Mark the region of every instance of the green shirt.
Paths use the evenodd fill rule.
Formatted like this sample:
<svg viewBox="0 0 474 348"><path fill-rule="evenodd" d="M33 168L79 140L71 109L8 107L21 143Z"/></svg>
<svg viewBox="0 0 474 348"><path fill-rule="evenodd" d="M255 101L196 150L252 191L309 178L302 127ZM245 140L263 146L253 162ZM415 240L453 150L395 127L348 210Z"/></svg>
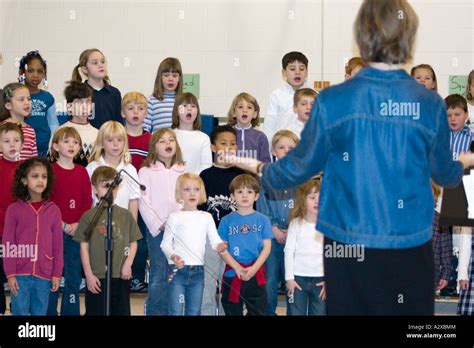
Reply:
<svg viewBox="0 0 474 348"><path fill-rule="evenodd" d="M113 205L112 212L112 224L113 228L112 237L113 242L112 259L112 278L121 278L121 272L122 266L130 251L130 244L142 238L142 236L137 224L130 212L116 205ZM97 210L97 206L88 210L81 218L74 236L74 240L78 242L88 242L89 246L89 255L91 267L93 274L100 279L105 279L105 239L107 231L107 209L103 209L103 211L97 219L91 236L89 241L86 240L86 233L89 225Z"/></svg>

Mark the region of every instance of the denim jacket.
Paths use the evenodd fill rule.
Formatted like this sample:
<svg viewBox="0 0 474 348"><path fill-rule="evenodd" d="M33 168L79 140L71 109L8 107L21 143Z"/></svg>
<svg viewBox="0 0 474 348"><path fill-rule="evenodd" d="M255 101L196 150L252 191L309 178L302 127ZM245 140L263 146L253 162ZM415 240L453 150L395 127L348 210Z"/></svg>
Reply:
<svg viewBox="0 0 474 348"><path fill-rule="evenodd" d="M259 198L257 201L257 211L265 215L270 219L272 226L276 226L281 229L287 230L289 223L289 214L294 205L293 197L295 193L293 189L276 190L274 189L266 189L262 187L259 194Z"/></svg>
<svg viewBox="0 0 474 348"><path fill-rule="evenodd" d="M419 84L403 70L383 71L369 67L362 70L354 78L336 86L323 90L316 100L308 122L302 133L301 140L297 147L276 163L263 165L262 185L280 189L301 184L320 171L325 171L319 203L319 216L316 228L328 237L343 243L360 244L370 248L383 248L398 249L418 246L428 241L432 237L433 201L430 185L430 177L442 187L455 187L462 178L463 168L461 163L452 161L446 108L440 96Z"/></svg>

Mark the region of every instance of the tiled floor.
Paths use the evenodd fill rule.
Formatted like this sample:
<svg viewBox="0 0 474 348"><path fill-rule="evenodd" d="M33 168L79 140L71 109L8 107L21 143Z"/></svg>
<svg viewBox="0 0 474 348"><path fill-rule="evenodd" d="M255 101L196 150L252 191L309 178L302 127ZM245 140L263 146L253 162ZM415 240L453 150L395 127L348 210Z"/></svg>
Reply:
<svg viewBox="0 0 474 348"><path fill-rule="evenodd" d="M456 315L457 299L441 299L436 301L435 311L436 315ZM144 314L144 304L146 296L146 293L131 293L131 307L132 315L140 316ZM277 315L286 315L285 298L281 294L279 297L279 304L277 308ZM81 293L81 314L85 313L84 299L84 295ZM7 309L6 315L10 315L9 309ZM7 295L7 303L9 303L9 295Z"/></svg>

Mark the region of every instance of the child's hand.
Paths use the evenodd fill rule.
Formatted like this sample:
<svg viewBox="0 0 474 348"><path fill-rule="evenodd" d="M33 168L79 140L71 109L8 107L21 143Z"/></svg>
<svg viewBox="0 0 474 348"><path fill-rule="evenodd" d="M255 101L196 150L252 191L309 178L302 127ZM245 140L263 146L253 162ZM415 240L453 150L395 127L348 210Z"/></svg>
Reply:
<svg viewBox="0 0 474 348"><path fill-rule="evenodd" d="M277 242L281 244L285 244L286 242L286 232L285 234L284 230L280 230L277 226L273 226L272 229L272 231Z"/></svg>
<svg viewBox="0 0 474 348"><path fill-rule="evenodd" d="M289 297L293 297L294 296L294 292L295 288L300 289L298 290L302 291L302 289L297 282L293 279L286 281L286 286L288 290L288 295Z"/></svg>
<svg viewBox="0 0 474 348"><path fill-rule="evenodd" d="M254 266L250 266L252 267L248 267L244 269L243 268L242 275L242 280L247 281L249 280L256 274L257 270Z"/></svg>
<svg viewBox="0 0 474 348"><path fill-rule="evenodd" d="M440 280L437 287L436 286L436 290L440 290L444 288L448 285L448 280L442 279L440 279Z"/></svg>
<svg viewBox="0 0 474 348"><path fill-rule="evenodd" d="M122 267L121 274L121 279L126 280L127 280L131 279L132 275L131 263L127 260L126 259Z"/></svg>
<svg viewBox="0 0 474 348"><path fill-rule="evenodd" d="M10 290L13 295L17 296L19 288L19 286L17 280L15 276L13 276L8 278L8 285Z"/></svg>
<svg viewBox="0 0 474 348"><path fill-rule="evenodd" d="M217 251L220 253L224 253L227 249L227 247L228 243L226 242L221 242L223 243L219 243L217 247Z"/></svg>
<svg viewBox="0 0 474 348"><path fill-rule="evenodd" d="M325 283L324 281L321 282L316 284L317 287L322 286L322 288L320 292L319 298L320 298L324 301L326 300L326 296Z"/></svg>
<svg viewBox="0 0 474 348"><path fill-rule="evenodd" d="M72 236L74 236L75 233L77 229L78 225L77 221L76 223L70 224L69 227L70 225L70 230L68 234Z"/></svg>
<svg viewBox="0 0 474 348"><path fill-rule="evenodd" d="M52 277L52 281L51 292L55 292L59 289L60 283L60 278L56 277Z"/></svg>
<svg viewBox="0 0 474 348"><path fill-rule="evenodd" d="M181 257L177 255L172 255L171 259L174 263L177 268L179 269L183 268L185 264Z"/></svg>
<svg viewBox="0 0 474 348"><path fill-rule="evenodd" d="M234 270L238 279L243 279L243 274L244 268L239 265L237 266L239 267L234 268Z"/></svg>
<svg viewBox="0 0 474 348"><path fill-rule="evenodd" d="M462 290L468 290L469 286L469 284L468 280L459 280L459 288Z"/></svg>
<svg viewBox="0 0 474 348"><path fill-rule="evenodd" d="M86 276L86 281L88 290L92 293L94 294L98 294L101 293L101 285L100 280L93 274L89 276Z"/></svg>

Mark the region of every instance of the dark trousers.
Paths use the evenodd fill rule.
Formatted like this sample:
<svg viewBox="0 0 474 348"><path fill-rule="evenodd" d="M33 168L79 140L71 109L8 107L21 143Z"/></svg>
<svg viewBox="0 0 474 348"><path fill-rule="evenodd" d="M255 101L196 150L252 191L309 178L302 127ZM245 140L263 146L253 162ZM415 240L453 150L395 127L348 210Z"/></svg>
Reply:
<svg viewBox="0 0 474 348"><path fill-rule="evenodd" d="M239 302L237 303L229 302L230 289L233 278L224 277L222 295L221 301L226 315L231 316L243 316L244 303L247 310L247 315L252 316L265 315L265 310L267 303L267 294L265 285L259 287L255 276L248 281L243 281L241 288Z"/></svg>
<svg viewBox="0 0 474 348"><path fill-rule="evenodd" d="M417 247L404 249L384 249L364 248L364 260L353 257L342 257L334 252L332 257L328 252L332 247L343 248L346 244L335 242L325 236L324 247L324 259L327 299L326 303L328 315L434 315L434 293L433 289L434 263L431 241Z"/></svg>
<svg viewBox="0 0 474 348"><path fill-rule="evenodd" d="M118 278L112 278L111 289L111 315L118 316L131 316L130 305L129 287L130 281ZM100 279L101 285L101 293L97 294L93 294L88 290L86 291L85 300L86 311L85 315L90 316L101 316L105 315L105 279Z"/></svg>

